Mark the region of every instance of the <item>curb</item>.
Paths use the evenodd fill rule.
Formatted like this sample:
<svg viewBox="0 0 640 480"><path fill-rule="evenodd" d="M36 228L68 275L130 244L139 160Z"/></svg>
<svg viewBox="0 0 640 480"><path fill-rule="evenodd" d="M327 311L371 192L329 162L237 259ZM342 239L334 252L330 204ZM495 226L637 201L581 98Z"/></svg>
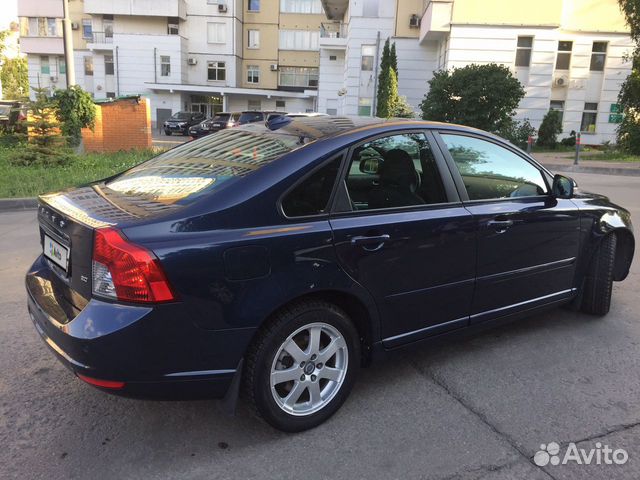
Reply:
<svg viewBox="0 0 640 480"><path fill-rule="evenodd" d="M541 164L551 171L601 174L607 175L630 176L640 176L640 168L598 167L579 165L554 164L546 163Z"/></svg>
<svg viewBox="0 0 640 480"><path fill-rule="evenodd" d="M16 198L0 199L0 212L19 211L37 209L38 201L36 197L29 197L27 198Z"/></svg>

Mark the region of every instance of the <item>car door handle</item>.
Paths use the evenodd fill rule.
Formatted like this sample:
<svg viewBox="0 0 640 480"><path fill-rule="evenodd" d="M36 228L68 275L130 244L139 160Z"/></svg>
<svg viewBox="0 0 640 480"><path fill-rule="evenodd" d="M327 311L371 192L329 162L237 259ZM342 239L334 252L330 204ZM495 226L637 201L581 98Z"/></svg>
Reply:
<svg viewBox="0 0 640 480"><path fill-rule="evenodd" d="M494 229L498 232L501 233L506 231L509 227L513 226L514 222L513 220L491 220L487 222L487 226Z"/></svg>
<svg viewBox="0 0 640 480"><path fill-rule="evenodd" d="M390 241L390 235L386 234L374 236L355 236L351 238L351 244L355 246L367 246L376 245L377 247L372 249L370 248L365 248L366 250L371 251L375 251L381 248L386 243Z"/></svg>

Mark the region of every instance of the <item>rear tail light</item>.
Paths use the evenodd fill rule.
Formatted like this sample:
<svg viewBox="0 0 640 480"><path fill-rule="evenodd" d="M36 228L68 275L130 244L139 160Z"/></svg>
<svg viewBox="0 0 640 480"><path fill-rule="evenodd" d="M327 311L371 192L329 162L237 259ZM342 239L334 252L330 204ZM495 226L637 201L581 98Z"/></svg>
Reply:
<svg viewBox="0 0 640 480"><path fill-rule="evenodd" d="M238 125L238 123L236 122L230 121L227 123L227 127L234 127Z"/></svg>
<svg viewBox="0 0 640 480"><path fill-rule="evenodd" d="M116 230L112 228L104 228L95 230L92 269L92 290L95 295L128 302L151 303L167 302L175 300L174 294L157 258L149 251L128 241Z"/></svg>
<svg viewBox="0 0 640 480"><path fill-rule="evenodd" d="M87 383L98 387L110 389L121 389L125 387L125 382L120 381L116 381L97 379L77 373L78 378L79 378Z"/></svg>

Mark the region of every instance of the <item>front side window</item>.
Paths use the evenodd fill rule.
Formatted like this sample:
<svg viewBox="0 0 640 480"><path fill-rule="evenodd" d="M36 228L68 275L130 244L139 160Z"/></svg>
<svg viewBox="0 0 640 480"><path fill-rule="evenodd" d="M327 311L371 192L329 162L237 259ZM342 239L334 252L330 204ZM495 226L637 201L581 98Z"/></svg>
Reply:
<svg viewBox="0 0 640 480"><path fill-rule="evenodd" d="M532 48L533 40L533 36L521 36L517 38L517 45L515 63L515 67L530 67Z"/></svg>
<svg viewBox="0 0 640 480"><path fill-rule="evenodd" d="M605 66L607 46L607 42L593 42L590 66L590 71L603 71Z"/></svg>
<svg viewBox="0 0 640 480"><path fill-rule="evenodd" d="M573 43L572 41L558 41L558 52L555 66L556 70L569 70L570 68L571 55Z"/></svg>
<svg viewBox="0 0 640 480"><path fill-rule="evenodd" d="M85 75L90 76L94 75L93 74L93 57L91 56L85 56L83 62L84 60L84 71Z"/></svg>
<svg viewBox="0 0 640 480"><path fill-rule="evenodd" d="M289 217L296 217L317 215L327 213L329 206L330 197L333 190L340 166L342 156L339 156L322 167L308 177L295 187L292 191L287 194L282 203L282 208L285 215Z"/></svg>
<svg viewBox="0 0 640 480"><path fill-rule="evenodd" d="M226 78L226 69L225 62L215 61L209 61L208 64L207 73L207 77L209 81L224 81Z"/></svg>
<svg viewBox="0 0 640 480"><path fill-rule="evenodd" d="M447 201L440 175L431 149L424 135L420 133L408 133L382 137L356 147L351 159L346 180L346 184L350 199L356 210L372 210L405 207L419 205L443 203Z"/></svg>
<svg viewBox="0 0 640 480"><path fill-rule="evenodd" d="M113 55L106 55L104 56L105 68L105 74L108 75L113 75L114 73L114 62Z"/></svg>
<svg viewBox="0 0 640 480"><path fill-rule="evenodd" d="M590 102L586 102L583 111L581 124L580 131L586 133L595 133L596 129L597 113L598 107L598 103Z"/></svg>
<svg viewBox="0 0 640 480"><path fill-rule="evenodd" d="M540 170L523 158L507 149L491 142L477 138L459 135L440 134L446 145L462 177L470 200L485 200L534 196L543 195L549 192Z"/></svg>
<svg viewBox="0 0 640 480"><path fill-rule="evenodd" d="M255 84L259 83L260 79L260 71L259 66L255 65L249 65L247 68L247 82Z"/></svg>
<svg viewBox="0 0 640 480"><path fill-rule="evenodd" d="M160 56L160 64L161 70L160 72L161 76L165 76L166 77L170 76L171 70L170 56Z"/></svg>
<svg viewBox="0 0 640 480"><path fill-rule="evenodd" d="M362 71L373 71L374 65L375 46L366 45L362 45L361 68Z"/></svg>

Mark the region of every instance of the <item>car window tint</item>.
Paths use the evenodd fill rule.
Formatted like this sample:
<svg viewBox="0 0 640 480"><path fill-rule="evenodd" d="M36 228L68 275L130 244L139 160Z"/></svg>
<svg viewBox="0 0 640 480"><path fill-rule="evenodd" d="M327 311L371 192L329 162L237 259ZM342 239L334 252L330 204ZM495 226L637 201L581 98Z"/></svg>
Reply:
<svg viewBox="0 0 640 480"><path fill-rule="evenodd" d="M470 199L477 200L544 195L549 191L540 170L523 158L507 149L491 142L476 138L461 135L441 134L443 139L457 167L461 174Z"/></svg>
<svg viewBox="0 0 640 480"><path fill-rule="evenodd" d="M294 188L284 199L282 203L282 207L285 214L289 217L295 217L315 215L321 214L327 212L328 204L332 192L340 166L342 156L339 156L318 170Z"/></svg>
<svg viewBox="0 0 640 480"><path fill-rule="evenodd" d="M358 147L354 150L349 168L346 183L353 209L360 210L395 208L415 205L445 203L447 199L433 153L425 136L417 133L395 135L379 138Z"/></svg>

